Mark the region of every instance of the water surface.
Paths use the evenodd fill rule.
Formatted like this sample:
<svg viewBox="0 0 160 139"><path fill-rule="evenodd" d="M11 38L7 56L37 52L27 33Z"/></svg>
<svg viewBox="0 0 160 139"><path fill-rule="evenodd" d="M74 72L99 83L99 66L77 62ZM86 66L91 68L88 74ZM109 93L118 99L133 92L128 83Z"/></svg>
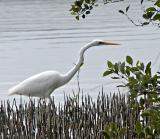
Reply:
<svg viewBox="0 0 160 139"><path fill-rule="evenodd" d="M90 93L94 98L103 87L106 93L117 91L117 89L113 88L114 84L112 81L107 78L103 78L102 75L106 68L106 61L108 60L117 61L125 59L126 55L130 55L137 60L138 59L145 62L152 61L155 63L152 68L156 71L159 70L159 66L160 62L158 56L160 52L159 41L160 43L160 30L156 27L151 25L146 27L137 27L132 24L122 15L118 13L120 6L123 10L129 3L127 2L123 2L111 4L107 6L102 4L98 7L84 20L77 21L70 15L68 10L70 7L71 1L57 0L6 0L0 2L0 98L3 99L14 98L12 97L8 97L7 90L12 86L32 75L47 70L57 70L64 73L71 69L78 57L78 52L81 47L93 39L103 39L122 44L120 47L109 47L93 48L87 51L85 55L85 63L81 70L79 80L81 89L83 89L85 93ZM78 89L76 75L67 85L55 91L54 95L57 101L58 102L62 101L64 91L68 94L72 93L73 89L76 93ZM136 18L142 14L138 3L134 2L130 13L136 21L142 19Z"/></svg>

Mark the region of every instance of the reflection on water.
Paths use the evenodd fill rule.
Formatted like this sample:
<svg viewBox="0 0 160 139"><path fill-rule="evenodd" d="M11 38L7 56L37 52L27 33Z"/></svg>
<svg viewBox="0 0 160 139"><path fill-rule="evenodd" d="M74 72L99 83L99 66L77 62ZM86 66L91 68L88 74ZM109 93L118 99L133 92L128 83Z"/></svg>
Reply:
<svg viewBox="0 0 160 139"><path fill-rule="evenodd" d="M123 60L126 55L132 55L135 59L139 59L146 62L150 60L154 61L160 50L158 45L160 40L160 30L153 26L141 27L136 27L129 22L124 16L118 13L119 7L126 7L127 3L124 2L107 5L102 5L97 8L84 20L77 21L72 17L69 14L68 10L70 7L71 2L61 0L52 1L54 0L29 0L25 1L17 0L0 1L0 78L0 97L7 98L7 89L19 82L32 75L45 70L57 70L64 73L68 71L74 64L76 62L78 50L86 43L94 39L102 39L109 40L123 44L119 47L114 48L108 47L94 48L86 53L85 58L85 63L80 73L80 87L86 92L96 96L98 91L100 91L102 86L105 88L105 92L109 92L113 90L113 83L108 79L102 77L102 74L106 67L105 63L107 59L114 61ZM78 90L76 75L73 80L68 84L55 92L54 96L55 96L59 102L63 97L63 91L67 92L72 92L72 90ZM133 3L132 15L136 20L137 14L140 15L139 3ZM154 71L159 69L159 60L154 65Z"/></svg>

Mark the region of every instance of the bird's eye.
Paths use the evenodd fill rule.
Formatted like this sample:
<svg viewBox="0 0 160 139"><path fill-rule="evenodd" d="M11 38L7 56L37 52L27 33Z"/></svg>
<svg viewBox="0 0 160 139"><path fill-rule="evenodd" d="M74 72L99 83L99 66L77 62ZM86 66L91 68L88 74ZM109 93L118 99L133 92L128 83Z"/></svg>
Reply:
<svg viewBox="0 0 160 139"><path fill-rule="evenodd" d="M101 41L99 41L98 44L103 44L103 42Z"/></svg>

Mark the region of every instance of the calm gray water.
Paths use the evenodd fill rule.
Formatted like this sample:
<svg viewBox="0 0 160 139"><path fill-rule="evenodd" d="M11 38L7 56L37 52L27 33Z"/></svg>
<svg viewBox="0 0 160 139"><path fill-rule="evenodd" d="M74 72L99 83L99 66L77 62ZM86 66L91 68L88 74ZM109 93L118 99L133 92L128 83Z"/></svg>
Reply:
<svg viewBox="0 0 160 139"><path fill-rule="evenodd" d="M130 55L136 59L139 59L146 62L151 60L154 63L157 56L160 52L159 41L160 43L160 29L154 26L140 27L136 27L132 24L122 15L118 13L119 7L124 8L130 3L126 2L116 3L107 6L102 4L98 7L84 20L77 21L69 14L70 2L62 0L2 0L0 3L0 99L11 99L14 97L8 97L7 89L32 75L47 70L57 70L63 73L67 72L72 67L76 61L78 56L77 54L80 48L85 44L94 39L101 39L110 40L114 42L120 43L123 45L114 48L110 47L93 48L87 51L85 57L85 63L80 72L80 86L84 91L85 93L89 93L94 96L96 96L103 86L106 92L113 92L118 89L113 90L114 83L107 78L103 78L102 75L106 67L106 61L109 60L115 61L124 60L126 55ZM66 86L59 89L53 94L58 102L63 100L63 95L64 91L68 94L72 93L72 90L78 91L76 75ZM137 17L141 14L140 5L136 2L132 3L131 16L136 20L143 20ZM158 57L153 67L156 72L159 68L160 61Z"/></svg>

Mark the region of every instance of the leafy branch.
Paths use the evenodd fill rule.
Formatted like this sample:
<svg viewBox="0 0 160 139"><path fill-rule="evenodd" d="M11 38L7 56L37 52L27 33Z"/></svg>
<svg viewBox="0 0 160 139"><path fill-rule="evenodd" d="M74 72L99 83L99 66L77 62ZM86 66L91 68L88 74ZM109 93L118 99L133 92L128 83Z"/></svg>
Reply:
<svg viewBox="0 0 160 139"><path fill-rule="evenodd" d="M134 129L134 133L132 133L136 138L141 139L154 139L159 136L160 136L160 104L159 106L160 100L160 92L159 94L160 79L159 72L158 72L154 74L153 73L151 69L151 62L148 62L146 65L142 62L138 61L135 63L132 58L131 56L126 56L126 60L123 62L114 63L114 65L111 61L107 61L107 66L108 66L107 70L103 73L103 76L109 76L113 79L117 80L118 79L125 80L125 83L118 85L118 87L127 87L129 90L129 99L133 102L131 106L129 106L131 111L132 116L135 117L134 113L135 109L138 109L139 111L138 115L142 118L136 120L138 121L133 125ZM125 134L129 129L126 127L117 128L118 126L115 122L111 122L105 126L103 131L102 133L105 137L107 139L111 139L113 138L118 139L125 136Z"/></svg>
<svg viewBox="0 0 160 139"><path fill-rule="evenodd" d="M98 6L98 0L75 0L73 4L71 6L70 10L69 10L71 14L71 15L75 16L75 17L78 21L81 17L82 18L84 19L86 16L90 14L93 9L93 8ZM113 0L103 0L104 5L105 4L112 3L115 1ZM117 0L120 1L124 1L122 0Z"/></svg>
<svg viewBox="0 0 160 139"><path fill-rule="evenodd" d="M103 76L105 76L112 75L111 79L122 79L126 82L122 82L124 83L117 86L120 87L126 87L128 88L130 92L130 96L134 98L134 97L141 96L147 96L151 102L153 102L159 100L160 100L158 89L158 87L160 83L160 78L159 73L153 74L152 75L151 66L151 62L148 62L145 66L145 64L139 61L138 61L134 64L132 57L128 56L126 56L126 61L122 62L119 62L114 64L110 61L107 62L108 69L104 72Z"/></svg>
<svg viewBox="0 0 160 139"><path fill-rule="evenodd" d="M150 24L150 23L158 25L159 28L160 26L160 0L156 0L156 2L153 2L153 5L147 8L143 8L144 9L143 12L142 18L145 20L140 23L137 24L129 15L128 12L131 6L130 5L125 8L125 10L119 10L120 13L126 16L129 21L136 26L144 26ZM71 6L70 11L71 15L72 15L78 20L80 20L80 18L86 18L86 16L90 14L93 9L93 8L98 6L98 0L75 0L73 4ZM115 2L115 1L111 0L103 0L103 3L106 4ZM144 0L141 0L140 3L142 6L143 7L144 7ZM118 0L117 2L124 1L122 0Z"/></svg>
<svg viewBox="0 0 160 139"><path fill-rule="evenodd" d="M128 10L129 12L130 5L126 7L125 11L123 10L119 10L119 14L120 13L126 16L130 22L134 24L136 26L142 26L150 24L150 23L158 25L160 28L160 0L157 0L153 5L153 6L146 8L145 8L143 12L145 13L142 15L142 16L144 20L144 22L138 24L133 21L131 17L128 15ZM141 1L141 5L142 5L144 1L142 0Z"/></svg>

